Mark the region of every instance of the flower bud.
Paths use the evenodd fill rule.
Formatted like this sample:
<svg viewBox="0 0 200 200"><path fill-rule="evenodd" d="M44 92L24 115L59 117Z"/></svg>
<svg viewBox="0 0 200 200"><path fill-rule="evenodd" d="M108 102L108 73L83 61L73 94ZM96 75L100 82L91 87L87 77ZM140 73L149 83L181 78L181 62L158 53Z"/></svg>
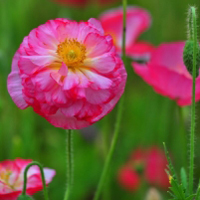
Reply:
<svg viewBox="0 0 200 200"><path fill-rule="evenodd" d="M193 63L193 49L194 41L192 40L187 40L185 44L184 50L183 53L183 60L186 67L189 73L192 75ZM196 61L196 78L199 74L200 60L200 48L198 44L197 44Z"/></svg>

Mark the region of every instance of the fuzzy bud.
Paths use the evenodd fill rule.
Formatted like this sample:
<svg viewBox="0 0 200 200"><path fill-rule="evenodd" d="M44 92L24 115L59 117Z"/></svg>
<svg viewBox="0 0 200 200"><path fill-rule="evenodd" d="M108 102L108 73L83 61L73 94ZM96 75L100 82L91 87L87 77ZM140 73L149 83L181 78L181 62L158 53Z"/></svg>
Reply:
<svg viewBox="0 0 200 200"><path fill-rule="evenodd" d="M186 67L189 73L192 75L193 63L193 49L194 41L192 40L187 40L185 44L184 50L183 53L183 60ZM200 60L200 48L198 44L197 45L196 62L196 78L199 74Z"/></svg>

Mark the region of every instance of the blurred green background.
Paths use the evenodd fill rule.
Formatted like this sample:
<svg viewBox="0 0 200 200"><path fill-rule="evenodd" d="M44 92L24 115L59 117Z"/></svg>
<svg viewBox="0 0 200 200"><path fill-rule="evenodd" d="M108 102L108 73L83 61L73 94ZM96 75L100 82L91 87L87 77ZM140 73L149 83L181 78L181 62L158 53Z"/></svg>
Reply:
<svg viewBox="0 0 200 200"><path fill-rule="evenodd" d="M12 57L25 36L34 28L46 22L47 20L59 17L65 17L77 20L87 20L92 17L98 18L101 13L106 10L120 5L119 1L113 5L93 9L92 5L88 5L83 9L56 4L49 0L0 0L0 161L7 159L13 159L17 157L28 158L38 161L46 167L55 169L57 173L49 187L50 200L59 200L63 198L66 185L65 181L66 177L66 137L65 130L59 129L54 127L41 117L33 112L32 107L22 111L13 103L7 91L6 84L7 77L11 70ZM128 79L126 88L124 114L118 143L114 156L106 189L110 191L103 196L103 200L120 200L143 199L150 185L145 184L137 193L131 193L126 191L119 186L117 179L117 171L127 160L132 151L139 146L147 147L154 145L162 147L162 142L165 141L170 151L177 170L178 171L183 164L188 170L187 160L188 154L189 115L190 107L185 107L180 109L175 102L154 92L152 88L133 72L130 59L127 67ZM103 165L103 161L107 151L107 147L113 132L115 119L116 107L110 114L90 128L82 131L74 131L74 163L75 169L74 186L71 200L89 200L93 195L99 179ZM186 40L187 33L186 19L187 15L188 5L195 5L200 11L200 1L174 0L128 0L128 5L136 5L148 10L152 17L152 25L148 31L142 34L140 38L148 41L155 45L158 45L163 42L169 42L179 40ZM196 155L195 181L198 182L200 175L200 154L199 135L200 125L199 121L200 105L197 106ZM183 112L184 122L184 131L181 125L179 112ZM42 200L44 195L40 192L33 197L37 200ZM167 199L167 194L158 188L162 194L164 199ZM184 142L186 136L187 143Z"/></svg>

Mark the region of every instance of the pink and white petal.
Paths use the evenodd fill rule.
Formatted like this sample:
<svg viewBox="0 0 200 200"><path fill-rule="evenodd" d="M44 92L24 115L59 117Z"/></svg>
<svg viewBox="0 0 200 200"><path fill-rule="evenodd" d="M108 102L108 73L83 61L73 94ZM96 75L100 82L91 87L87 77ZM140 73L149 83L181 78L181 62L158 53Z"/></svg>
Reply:
<svg viewBox="0 0 200 200"><path fill-rule="evenodd" d="M87 102L85 102L83 108L82 108L80 113L77 114L77 118L85 120L89 122L90 124L93 120L93 118L94 118L101 114L102 112L102 106L100 105L94 105Z"/></svg>
<svg viewBox="0 0 200 200"><path fill-rule="evenodd" d="M78 120L74 117L65 117L65 115L58 110L56 114L52 115L46 116L46 119L55 126L58 127L60 127L66 129L78 129L89 126L90 124L91 123L85 120Z"/></svg>
<svg viewBox="0 0 200 200"><path fill-rule="evenodd" d="M86 99L89 103L97 105L100 104L107 102L111 97L112 95L110 91L108 90L93 90L89 88L87 88L86 90L85 88Z"/></svg>
<svg viewBox="0 0 200 200"><path fill-rule="evenodd" d="M91 82L90 87L95 90L106 89L110 88L113 82L112 81L112 80L106 77L91 71L87 70L85 70L84 73L88 78Z"/></svg>
<svg viewBox="0 0 200 200"><path fill-rule="evenodd" d="M84 42L85 47L86 45L86 50L87 54L86 57L91 58L95 57L100 56L105 53L109 52L111 50L112 46L106 39L105 36L100 36L99 34L89 33Z"/></svg>
<svg viewBox="0 0 200 200"><path fill-rule="evenodd" d="M29 59L32 63L38 66L46 66L50 65L55 61L59 60L58 58L52 55L32 55L30 56L21 56L21 58L25 58Z"/></svg>
<svg viewBox="0 0 200 200"><path fill-rule="evenodd" d="M29 106L28 105L24 99L23 91L22 80L19 73L18 63L19 59L19 54L20 53L16 52L15 57L14 55L12 66L12 70L8 77L7 81L7 85L8 91L11 97L17 106L22 109L24 109Z"/></svg>
<svg viewBox="0 0 200 200"><path fill-rule="evenodd" d="M68 72L68 68L64 62L62 62L62 64L58 72L61 76L67 76Z"/></svg>
<svg viewBox="0 0 200 200"><path fill-rule="evenodd" d="M93 58L86 58L83 64L84 65L92 68L98 71L99 73L106 74L113 71L116 66L116 62L115 57L117 55L115 55L111 52L107 53L106 53L101 56L100 56Z"/></svg>
<svg viewBox="0 0 200 200"><path fill-rule="evenodd" d="M65 78L63 84L63 90L69 90L78 85L80 80L79 79L78 75L74 72L70 70L69 69L68 74Z"/></svg>
<svg viewBox="0 0 200 200"><path fill-rule="evenodd" d="M21 74L31 75L34 71L38 69L38 66L33 64L30 60L31 59L20 57L19 58L18 64L20 71Z"/></svg>
<svg viewBox="0 0 200 200"><path fill-rule="evenodd" d="M34 64L38 66L47 66L52 64L53 62L58 60L58 58L52 55L43 55L45 56L41 55L43 56L39 55L36 55L32 56L21 56L22 58L26 58L28 59Z"/></svg>
<svg viewBox="0 0 200 200"><path fill-rule="evenodd" d="M83 43L88 35L89 34L93 33L95 34L99 34L97 35L101 34L99 32L95 27L91 26L91 24L87 22L80 22L79 25L79 31L77 39L79 42Z"/></svg>
<svg viewBox="0 0 200 200"><path fill-rule="evenodd" d="M68 107L65 108L61 108L61 112L67 117L73 117L82 109L83 105L83 101L79 100L76 100L75 102Z"/></svg>
<svg viewBox="0 0 200 200"><path fill-rule="evenodd" d="M32 82L33 82L35 86L38 86L35 88L39 88L43 91L48 91L52 89L56 85L56 81L52 78L50 72L51 74L51 71L47 69L48 70L42 70L34 74L34 76L32 76Z"/></svg>
<svg viewBox="0 0 200 200"><path fill-rule="evenodd" d="M67 99L61 87L59 85L54 91L52 94L52 100L57 104L62 104L62 105L67 103Z"/></svg>
<svg viewBox="0 0 200 200"><path fill-rule="evenodd" d="M63 42L67 39L73 39L78 38L79 30L79 24L75 21L69 21L71 22L67 22L62 25L58 26L56 30L57 30L58 36L58 38L59 42Z"/></svg>
<svg viewBox="0 0 200 200"><path fill-rule="evenodd" d="M100 35L104 35L104 30L102 26L100 21L95 19L96 18L90 18L88 21L94 29L97 29L99 31Z"/></svg>
<svg viewBox="0 0 200 200"><path fill-rule="evenodd" d="M90 81L84 73L84 71L78 71L77 69L76 74L79 79L79 82L78 87L83 88L87 88L90 83Z"/></svg>
<svg viewBox="0 0 200 200"><path fill-rule="evenodd" d="M50 183L55 175L56 175L56 171L52 169L46 168L43 169L44 171L45 180L46 184Z"/></svg>

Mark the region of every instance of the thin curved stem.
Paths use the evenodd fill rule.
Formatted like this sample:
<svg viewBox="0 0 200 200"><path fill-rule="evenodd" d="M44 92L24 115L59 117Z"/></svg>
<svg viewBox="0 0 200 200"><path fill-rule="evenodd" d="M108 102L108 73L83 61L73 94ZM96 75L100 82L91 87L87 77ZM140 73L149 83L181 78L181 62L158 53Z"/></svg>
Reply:
<svg viewBox="0 0 200 200"><path fill-rule="evenodd" d="M30 167L34 165L37 165L39 167L42 179L43 187L43 189L45 200L49 200L48 195L46 184L45 180L45 176L44 173L43 168L40 163L39 163L35 161L33 161L33 162L27 165L24 172L24 183L23 188L22 195L26 195L26 191L27 179L27 173Z"/></svg>
<svg viewBox="0 0 200 200"><path fill-rule="evenodd" d="M72 130L67 130L67 188L65 193L64 200L68 200L70 196L72 188L73 180L73 140L72 136L73 136Z"/></svg>
<svg viewBox="0 0 200 200"><path fill-rule="evenodd" d="M97 189L95 193L94 200L98 200L100 196L104 182L106 178L107 174L111 161L111 159L113 155L117 141L119 133L121 121L122 115L123 106L124 102L124 95L123 95L120 100L118 106L116 121L114 131L113 137L112 139L110 148L104 165L103 171L100 178ZM126 31L126 16L127 0L123 0L123 26L122 51L122 58L124 62L124 65L126 62L126 53L125 49Z"/></svg>
<svg viewBox="0 0 200 200"><path fill-rule="evenodd" d="M191 127L190 144L190 161L189 178L189 193L192 194L193 192L193 185L194 167L194 148L195 130L195 89L196 71L196 63L197 45L197 34L196 17L195 8L193 7L191 7L191 11L193 24L193 61L193 76L192 93L192 99L191 116Z"/></svg>

